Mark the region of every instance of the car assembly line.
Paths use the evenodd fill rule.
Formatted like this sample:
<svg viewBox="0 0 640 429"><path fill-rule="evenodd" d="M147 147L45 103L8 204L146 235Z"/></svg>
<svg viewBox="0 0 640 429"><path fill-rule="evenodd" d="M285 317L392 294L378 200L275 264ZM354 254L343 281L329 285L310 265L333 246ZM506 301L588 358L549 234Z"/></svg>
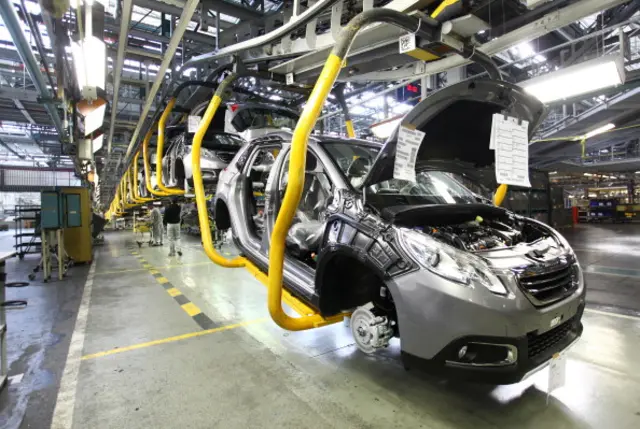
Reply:
<svg viewBox="0 0 640 429"><path fill-rule="evenodd" d="M7 31L0 53L0 156L9 166L0 165L0 224L15 224L10 251L0 257L0 426L9 428L266 428L277 427L388 428L636 428L639 392L634 360L640 324L639 254L640 148L637 137L640 42L639 0L170 0L47 2L35 0L0 0L0 16ZM28 274L30 288L4 279ZM32 268L22 269L29 253L38 253ZM6 205L15 204L14 216L4 217Z"/></svg>

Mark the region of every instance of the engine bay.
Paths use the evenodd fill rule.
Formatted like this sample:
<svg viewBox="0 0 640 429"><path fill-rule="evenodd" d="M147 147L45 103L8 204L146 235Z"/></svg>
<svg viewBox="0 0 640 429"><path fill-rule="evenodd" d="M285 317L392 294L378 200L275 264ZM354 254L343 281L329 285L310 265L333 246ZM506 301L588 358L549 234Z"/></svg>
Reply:
<svg viewBox="0 0 640 429"><path fill-rule="evenodd" d="M472 252L478 252L510 247L523 243L531 243L539 239L549 236L548 231L540 226L521 217L499 208L477 205L468 205L457 207L449 207L446 212L440 207L414 207L395 214L394 221L396 225L407 227L429 235L438 240L459 249ZM477 206L478 210L471 210L471 206Z"/></svg>
<svg viewBox="0 0 640 429"><path fill-rule="evenodd" d="M435 226L426 231L433 237L459 249L474 252L498 248L509 247L526 241L521 225L510 226L500 221L485 221L482 217L478 216L475 220L459 224L451 225Z"/></svg>

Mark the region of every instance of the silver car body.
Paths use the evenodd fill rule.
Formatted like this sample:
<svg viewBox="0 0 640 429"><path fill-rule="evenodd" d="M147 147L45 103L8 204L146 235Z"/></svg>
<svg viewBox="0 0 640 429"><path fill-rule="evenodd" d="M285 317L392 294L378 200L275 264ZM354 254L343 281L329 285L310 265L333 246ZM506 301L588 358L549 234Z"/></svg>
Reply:
<svg viewBox="0 0 640 429"><path fill-rule="evenodd" d="M482 201L467 204L401 205L376 209L375 193L367 193L388 178L389 163L393 164L394 136L382 149L369 142L351 140L344 143L380 152L364 179L349 177L327 148L337 139L318 137L309 139L307 159L314 158L318 163L306 166L306 183L322 173L330 184L330 194L318 208L318 218L297 220L289 232L283 277L285 288L327 316L344 310L369 311L374 307L366 300L381 300L387 314L372 321L363 331L371 336L387 336L390 328L400 337L403 360L407 366L419 366L442 375L499 384L516 382L549 362L552 357L574 343L582 333L581 318L585 303L584 277L573 252L561 235L548 226L534 220L521 217ZM232 229L235 242L247 258L267 270L271 233L286 183L291 134L280 132L263 137L242 148L220 177L215 205L217 227ZM495 109L509 106L511 113L529 120L533 131L542 114L541 105L528 98L512 85L489 81L472 87L465 83L450 87L420 103L403 121L422 128L434 105L447 108L454 101L480 100ZM514 244L482 249L482 245L473 251L454 251L433 237L444 236L436 225L431 234L416 228L422 218L460 217L470 217L463 223L471 228L502 228L508 221L518 226L522 237L534 237ZM341 296L349 294L349 284L340 284L341 290L334 290L342 275L363 266L363 273L374 273L380 283L366 299L348 301L353 307L345 308ZM465 284L450 279L438 271L447 257L475 278ZM255 195L254 165L268 176L264 188L264 209L256 211L251 195ZM425 263L414 246L416 242L436 247L438 261ZM266 153L276 153L278 157L263 168L254 158ZM420 166L422 172L443 171L445 163ZM496 103L498 92L506 100L503 105ZM338 262L351 261L340 273ZM384 318L386 326L380 331L376 325ZM481 158L490 156L479 152L473 155Z"/></svg>
<svg viewBox="0 0 640 429"><path fill-rule="evenodd" d="M258 103L227 104L221 107L207 133L203 145L204 149L201 154L201 168L203 176L203 181L207 184L215 184L220 173L234 157L240 145L249 141L280 129L294 126L299 115L294 111L282 106ZM167 153L163 159L163 174L166 186L175 187L183 187L185 183L180 183L182 179L192 180L191 144L193 133L183 131L173 137L168 144ZM195 108L193 114L200 115L205 106L201 105ZM220 129L221 118L224 118L224 128ZM214 139L221 140L216 145ZM207 148L208 143L213 146Z"/></svg>

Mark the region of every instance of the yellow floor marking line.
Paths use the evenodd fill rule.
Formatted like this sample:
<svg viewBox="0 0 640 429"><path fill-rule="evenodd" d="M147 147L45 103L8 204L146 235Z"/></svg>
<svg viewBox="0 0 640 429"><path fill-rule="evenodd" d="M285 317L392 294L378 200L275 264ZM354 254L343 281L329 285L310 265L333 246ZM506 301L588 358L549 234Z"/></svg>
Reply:
<svg viewBox="0 0 640 429"><path fill-rule="evenodd" d="M210 318L198 307L194 304L176 287L157 269L155 267L151 267L147 261L142 256L136 257L143 266L149 266L148 271L168 293L194 321L197 324L204 330L213 329L218 325ZM182 267L188 264L176 264L167 266L167 268L176 267ZM208 260L207 262L195 263L192 265L201 264L211 264Z"/></svg>
<svg viewBox="0 0 640 429"><path fill-rule="evenodd" d="M198 314L202 313L202 312L199 307L192 303L193 302L189 302L182 305L181 306L181 307L188 315L192 317Z"/></svg>
<svg viewBox="0 0 640 429"><path fill-rule="evenodd" d="M168 294L172 297L174 297L182 294L178 289L174 287L166 290Z"/></svg>
<svg viewBox="0 0 640 429"><path fill-rule="evenodd" d="M96 353L82 356L81 360L88 360L135 350L149 347L183 340L191 338L198 337L251 325L265 322L268 318L260 318L235 324L199 331L147 342Z"/></svg>

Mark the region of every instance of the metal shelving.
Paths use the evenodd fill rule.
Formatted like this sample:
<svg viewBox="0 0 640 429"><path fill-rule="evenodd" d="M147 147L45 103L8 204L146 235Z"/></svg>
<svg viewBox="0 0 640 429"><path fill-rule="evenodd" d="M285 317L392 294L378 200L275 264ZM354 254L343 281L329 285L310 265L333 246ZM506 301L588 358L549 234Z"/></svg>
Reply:
<svg viewBox="0 0 640 429"><path fill-rule="evenodd" d="M19 258L23 259L25 254L41 254L41 242L39 229L41 208L39 206L27 205L16 205L15 208L15 243L14 247ZM27 227L26 222L32 221L32 226Z"/></svg>

